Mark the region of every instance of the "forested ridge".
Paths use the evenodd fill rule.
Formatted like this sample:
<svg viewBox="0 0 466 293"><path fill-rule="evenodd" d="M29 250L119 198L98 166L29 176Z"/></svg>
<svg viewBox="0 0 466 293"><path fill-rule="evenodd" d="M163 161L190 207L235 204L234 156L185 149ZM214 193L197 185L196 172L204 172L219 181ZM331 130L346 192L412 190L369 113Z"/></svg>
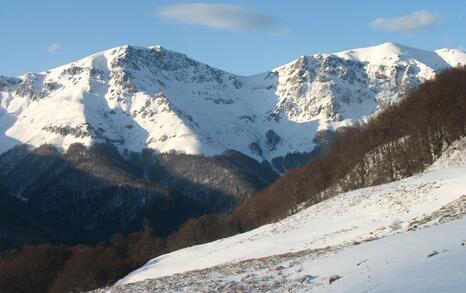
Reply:
<svg viewBox="0 0 466 293"><path fill-rule="evenodd" d="M2 253L0 257L0 292L54 292L83 291L111 284L151 258L181 248L207 242L247 231L268 223L280 220L306 206L314 204L341 192L393 181L421 172L437 158L448 145L466 135L466 66L443 71L434 79L426 82L398 102L385 105L383 111L357 126L340 129L336 135L329 151L310 160L304 167L292 170L278 179L264 191L258 193L242 202L229 214L208 215L189 220L178 231L163 239L156 238L150 221L144 220L140 232L124 235L119 234L106 241L94 246L80 246L38 245Z"/></svg>

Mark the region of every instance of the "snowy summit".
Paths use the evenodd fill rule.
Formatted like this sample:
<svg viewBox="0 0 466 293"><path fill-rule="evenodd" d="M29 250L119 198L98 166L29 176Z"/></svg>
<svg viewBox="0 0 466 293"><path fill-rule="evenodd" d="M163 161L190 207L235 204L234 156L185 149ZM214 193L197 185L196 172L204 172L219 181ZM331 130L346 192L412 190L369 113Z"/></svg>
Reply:
<svg viewBox="0 0 466 293"><path fill-rule="evenodd" d="M160 152L176 151L191 154L216 155L232 148L259 160L269 160L295 152L311 152L319 142L313 139L319 131L332 130L344 125L352 124L372 114L386 102L398 99L408 90L433 77L439 70L460 64L466 64L466 55L463 51L446 49L431 51L416 49L392 43L386 43L381 45L331 54L318 54L301 57L281 67L253 76L239 76L205 65L182 54L157 46L148 48L124 46L98 53L72 63L40 73L29 73L19 77L0 77L0 154L18 144L28 144L34 147L49 143L63 150L72 144L78 142L88 146L97 142L107 142L115 145L122 153L126 150L138 152L147 147Z"/></svg>

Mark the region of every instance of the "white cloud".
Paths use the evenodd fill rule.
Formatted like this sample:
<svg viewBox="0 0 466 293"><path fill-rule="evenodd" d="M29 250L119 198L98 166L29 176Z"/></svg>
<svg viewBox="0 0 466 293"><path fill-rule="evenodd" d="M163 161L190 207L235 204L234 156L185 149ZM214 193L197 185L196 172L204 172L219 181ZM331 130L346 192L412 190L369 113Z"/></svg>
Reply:
<svg viewBox="0 0 466 293"><path fill-rule="evenodd" d="M374 29L381 29L389 31L402 31L410 33L416 30L430 25L440 20L441 16L436 12L431 12L424 10L416 11L408 15L403 16L394 18L378 18L372 21L369 25Z"/></svg>
<svg viewBox="0 0 466 293"><path fill-rule="evenodd" d="M59 43L55 42L55 43L50 44L48 47L47 51L50 53L51 53L55 52L61 48L61 45Z"/></svg>
<svg viewBox="0 0 466 293"><path fill-rule="evenodd" d="M156 12L156 15L161 18L183 24L203 26L215 29L224 30L232 30L237 31L252 30L267 27L274 24L276 20L274 17L255 11L250 10L243 7L231 4L217 4L193 3L191 4L183 4L167 6L162 8Z"/></svg>

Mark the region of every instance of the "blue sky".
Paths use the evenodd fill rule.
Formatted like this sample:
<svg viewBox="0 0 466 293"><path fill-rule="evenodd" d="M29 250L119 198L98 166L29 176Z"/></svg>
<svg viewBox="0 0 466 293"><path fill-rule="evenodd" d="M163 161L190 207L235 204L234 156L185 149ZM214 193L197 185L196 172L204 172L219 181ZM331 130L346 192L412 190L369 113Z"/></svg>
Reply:
<svg viewBox="0 0 466 293"><path fill-rule="evenodd" d="M36 72L64 64L96 52L125 44L148 46L159 44L164 47L184 53L198 60L231 72L245 75L258 73L291 61L301 55L322 52L333 52L391 41L410 46L427 49L450 48L464 48L466 44L466 4L464 0L430 0L352 1L274 0L225 1L177 1L137 0L131 1L107 0L0 0L0 75L15 76L31 71Z"/></svg>

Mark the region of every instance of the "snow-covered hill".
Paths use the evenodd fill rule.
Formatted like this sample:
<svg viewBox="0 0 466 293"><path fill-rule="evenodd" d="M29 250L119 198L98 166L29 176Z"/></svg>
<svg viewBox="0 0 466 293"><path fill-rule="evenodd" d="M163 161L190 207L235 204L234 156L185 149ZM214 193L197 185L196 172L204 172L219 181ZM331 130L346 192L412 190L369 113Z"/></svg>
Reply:
<svg viewBox="0 0 466 293"><path fill-rule="evenodd" d="M450 147L429 170L421 174L392 183L347 192L310 207L277 223L264 226L249 232L202 245L182 249L154 259L138 270L130 274L108 290L112 292L187 292L219 291L224 292L307 292L311 289L327 292L463 292L466 287L466 219L463 218L466 212L466 139L462 139Z"/></svg>
<svg viewBox="0 0 466 293"><path fill-rule="evenodd" d="M40 73L30 73L14 78L0 77L0 154L20 142L36 146L48 143L63 149L76 142L90 145L96 142L110 142L121 150L139 151L145 148L151 148L163 153L173 150L190 154L215 155L231 148L255 158L268 160L294 152L311 152L315 146L313 139L317 131L335 128L352 123L374 113L385 101L396 99L421 82L432 77L440 70L459 63L466 64L466 54L458 50L425 51L386 42L379 46L336 53L304 56L286 65L262 74L247 77L234 75L198 62L184 55L157 46L148 48L124 46L101 52L72 63Z"/></svg>

